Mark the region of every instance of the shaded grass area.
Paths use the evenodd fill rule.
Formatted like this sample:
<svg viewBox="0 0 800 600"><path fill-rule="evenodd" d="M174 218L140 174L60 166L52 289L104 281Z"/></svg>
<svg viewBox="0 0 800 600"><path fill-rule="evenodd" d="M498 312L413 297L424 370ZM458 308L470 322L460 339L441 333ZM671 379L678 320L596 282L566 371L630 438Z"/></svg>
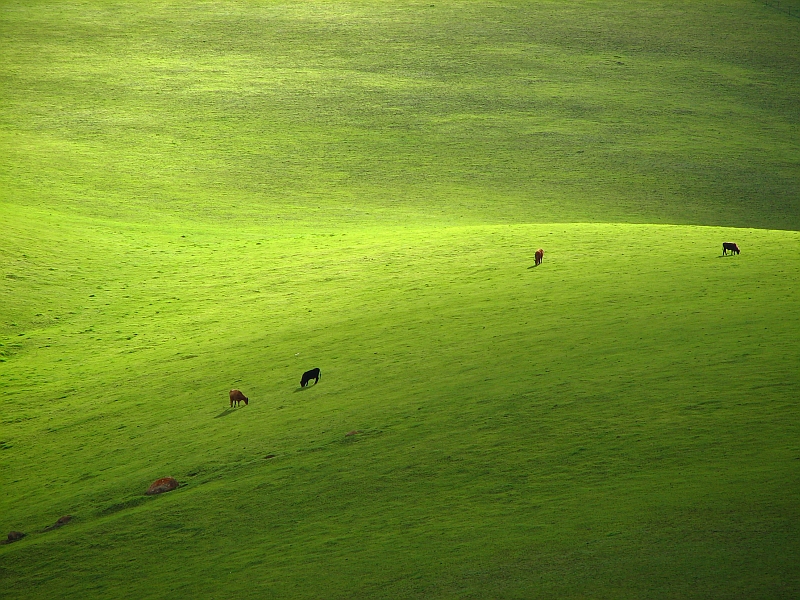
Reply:
<svg viewBox="0 0 800 600"><path fill-rule="evenodd" d="M490 597L794 596L798 588L798 317L799 237L791 232L664 226L573 224L327 230L240 230L235 238L209 227L142 226L26 211L5 212L13 252L6 253L1 299L26 298L3 333L3 527L31 532L25 540L0 550L4 579L36 596L162 597L170 593L233 597ZM150 481L170 474L185 485L164 497L143 499ZM226 390L239 386L252 399L248 407L229 410ZM319 385L298 391L299 375L315 365L324 371ZM36 533L67 512L76 522L52 533ZM741 256L721 257L722 240L739 242ZM532 269L534 247L546 248L544 265Z"/></svg>
<svg viewBox="0 0 800 600"><path fill-rule="evenodd" d="M2 198L17 204L66 207L84 214L139 220L175 215L277 224L290 220L393 223L414 220L430 222L632 221L800 229L798 123L798 20L761 2L473 2L333 3L217 2L170 4L97 2L90 5L3 2L0 36L2 90L0 128Z"/></svg>

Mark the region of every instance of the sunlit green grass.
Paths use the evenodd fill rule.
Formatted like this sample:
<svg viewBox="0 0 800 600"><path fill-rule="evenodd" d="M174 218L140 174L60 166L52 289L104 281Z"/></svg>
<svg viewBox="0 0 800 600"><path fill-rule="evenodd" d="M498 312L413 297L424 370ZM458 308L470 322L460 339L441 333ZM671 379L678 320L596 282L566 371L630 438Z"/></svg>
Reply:
<svg viewBox="0 0 800 600"><path fill-rule="evenodd" d="M800 238L793 232L631 225L535 225L264 232L251 228L230 239L206 229L131 226L79 219L52 223L42 215L35 228L15 214L17 251L6 290L27 299L37 316L20 315L5 343L4 463L7 475L2 511L10 528L26 529L31 536L4 551L5 576L43 595L87 593L160 597L162 589L205 595L297 596L564 595L717 595L729 584L739 593L758 588L778 596L795 586L797 485L798 287ZM147 500L141 495L153 478L175 475L186 486L164 498ZM239 386L252 400L247 408L228 409L227 389ZM299 375L315 365L324 373L319 385L299 391ZM35 533L69 512L78 520L56 533ZM744 250L740 256L721 258L721 242L733 236ZM546 246L545 264L532 269L532 249ZM60 228L82 234L58 244Z"/></svg>
<svg viewBox="0 0 800 600"><path fill-rule="evenodd" d="M169 215L279 224L296 218L354 224L414 219L477 222L630 221L800 229L798 114L800 42L796 19L756 1L730 2L413 2L291 3L263 2L38 4L3 2L0 25L2 91L0 187L3 199L25 205L58 206L87 214L140 219Z"/></svg>
<svg viewBox="0 0 800 600"><path fill-rule="evenodd" d="M13 529L28 533L22 541L0 547L1 587L32 598L243 598L595 598L794 598L800 589L800 414L800 236L797 19L760 2L432 2L421 3L0 3L0 538ZM142 495L153 479L173 475L183 486L159 498ZM228 408L228 390L237 386L251 398L248 407ZM303 370L321 367L320 385L298 388ZM741 255L721 257L722 241L738 242ZM59 530L43 532L65 513L76 519ZM544 264L533 269L533 251L545 248Z"/></svg>

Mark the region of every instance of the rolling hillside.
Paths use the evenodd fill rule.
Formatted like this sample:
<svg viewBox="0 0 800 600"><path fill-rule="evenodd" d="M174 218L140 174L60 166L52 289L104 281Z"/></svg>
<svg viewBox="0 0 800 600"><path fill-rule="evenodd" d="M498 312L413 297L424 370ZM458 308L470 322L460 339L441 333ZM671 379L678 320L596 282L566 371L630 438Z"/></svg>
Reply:
<svg viewBox="0 0 800 600"><path fill-rule="evenodd" d="M433 2L0 3L0 484L0 535L22 530L26 538L0 547L2 589L32 598L452 598L794 598L800 591L800 182L798 130L800 24L789 2ZM163 496L145 497L146 486L163 475L176 477L182 487ZM229 409L227 394L235 386L250 396L249 406ZM320 366L320 384L300 389L300 374ZM722 241L737 241L741 255L721 256ZM67 513L74 521L54 531L44 530ZM544 263L533 268L533 251L544 247Z"/></svg>

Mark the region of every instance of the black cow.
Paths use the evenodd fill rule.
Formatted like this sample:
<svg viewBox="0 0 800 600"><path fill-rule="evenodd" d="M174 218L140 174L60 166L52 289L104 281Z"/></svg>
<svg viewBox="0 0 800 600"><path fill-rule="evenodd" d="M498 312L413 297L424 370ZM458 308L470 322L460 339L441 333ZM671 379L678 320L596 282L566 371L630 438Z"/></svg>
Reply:
<svg viewBox="0 0 800 600"><path fill-rule="evenodd" d="M740 251L736 243L724 242L723 245L723 255L727 255L727 251L731 251L732 255L733 254L739 255Z"/></svg>
<svg viewBox="0 0 800 600"><path fill-rule="evenodd" d="M302 388L307 386L311 379L315 379L315 385L317 384L321 376L320 368L315 368L305 372L302 376L300 384Z"/></svg>

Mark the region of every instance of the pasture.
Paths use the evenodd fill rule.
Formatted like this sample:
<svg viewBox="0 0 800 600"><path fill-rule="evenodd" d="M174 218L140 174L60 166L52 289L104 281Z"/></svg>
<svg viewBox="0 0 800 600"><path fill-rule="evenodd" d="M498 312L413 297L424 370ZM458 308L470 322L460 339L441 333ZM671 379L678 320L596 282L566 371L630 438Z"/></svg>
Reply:
<svg viewBox="0 0 800 600"><path fill-rule="evenodd" d="M792 12L756 2L269 2L0 4L0 220L0 535L23 530L25 539L0 547L1 586L33 598L293 598L691 598L795 598L800 590L800 173L797 141L800 37ZM143 495L154 479L174 476L182 486L160 497ZM299 388L300 375L315 366L324 373L318 384ZM229 407L228 391L236 387L249 397L248 406ZM737 242L742 254L722 257L722 242ZM68 513L74 520L53 532L43 530ZM534 267L534 250L545 249L543 264Z"/></svg>

